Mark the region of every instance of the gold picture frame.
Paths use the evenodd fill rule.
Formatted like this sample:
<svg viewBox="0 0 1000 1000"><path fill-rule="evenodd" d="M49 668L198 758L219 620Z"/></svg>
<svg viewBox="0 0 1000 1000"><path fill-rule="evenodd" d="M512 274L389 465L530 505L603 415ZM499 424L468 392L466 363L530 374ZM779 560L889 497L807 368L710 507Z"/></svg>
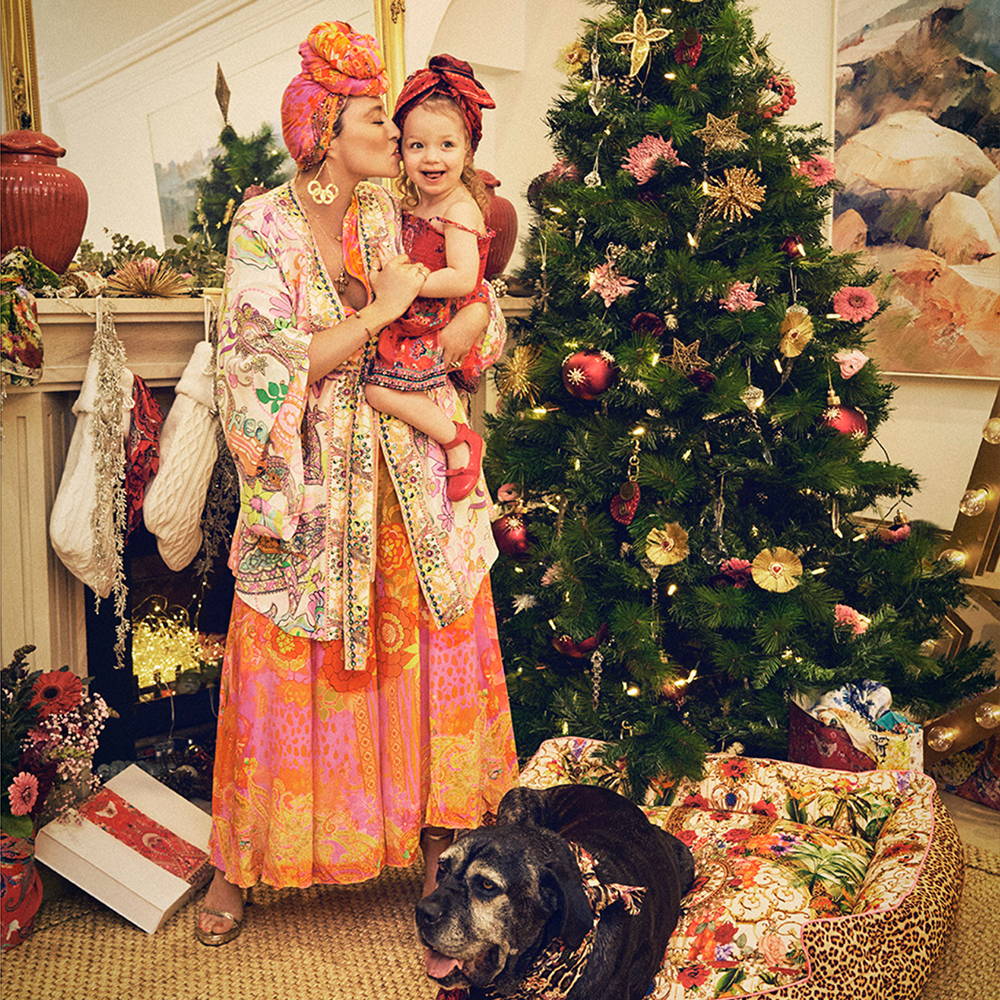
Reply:
<svg viewBox="0 0 1000 1000"><path fill-rule="evenodd" d="M2 18L2 41L4 108L7 130L26 128L42 131L36 57L36 49L31 0L0 0L0 14ZM404 26L406 0L372 0L376 31L386 64L389 81L388 103L391 108L405 77Z"/></svg>

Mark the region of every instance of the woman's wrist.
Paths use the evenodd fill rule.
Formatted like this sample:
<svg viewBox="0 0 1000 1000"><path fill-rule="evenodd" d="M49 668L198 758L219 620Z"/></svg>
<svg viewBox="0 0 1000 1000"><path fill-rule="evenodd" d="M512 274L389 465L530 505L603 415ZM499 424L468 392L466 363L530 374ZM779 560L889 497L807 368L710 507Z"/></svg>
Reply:
<svg viewBox="0 0 1000 1000"><path fill-rule="evenodd" d="M376 299L372 301L354 314L372 334L379 331L393 321L397 317L386 314L385 310L379 305Z"/></svg>

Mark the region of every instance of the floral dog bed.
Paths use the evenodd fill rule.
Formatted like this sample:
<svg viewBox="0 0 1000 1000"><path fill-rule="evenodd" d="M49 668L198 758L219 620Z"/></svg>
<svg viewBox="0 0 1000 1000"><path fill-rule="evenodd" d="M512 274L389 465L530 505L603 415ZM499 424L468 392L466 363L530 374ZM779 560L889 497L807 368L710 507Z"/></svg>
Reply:
<svg viewBox="0 0 1000 1000"><path fill-rule="evenodd" d="M650 819L689 845L696 860L696 878L648 998L654 1000L762 997L772 1000L914 1000L920 992L954 922L963 878L961 846L953 823L941 805L932 779L917 771L841 772L770 760L716 755L708 757L704 779L648 791L644 808ZM521 783L534 789L569 783L599 784L622 790L624 774L600 760L601 743L567 736L545 742L523 770Z"/></svg>

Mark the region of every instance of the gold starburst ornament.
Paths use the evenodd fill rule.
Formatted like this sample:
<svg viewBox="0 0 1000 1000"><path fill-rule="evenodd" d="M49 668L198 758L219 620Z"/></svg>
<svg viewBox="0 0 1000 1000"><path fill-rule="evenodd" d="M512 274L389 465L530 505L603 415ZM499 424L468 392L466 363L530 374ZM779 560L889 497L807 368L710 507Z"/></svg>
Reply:
<svg viewBox="0 0 1000 1000"><path fill-rule="evenodd" d="M729 223L747 218L763 204L766 188L755 173L747 168L737 167L724 170L724 181L706 185L706 193L713 203L709 210L711 215L724 218Z"/></svg>
<svg viewBox="0 0 1000 1000"><path fill-rule="evenodd" d="M672 354L665 358L666 363L680 373L687 375L696 370L706 369L708 365L707 361L699 356L700 339L693 342L689 345L685 345L676 338L672 338L673 349Z"/></svg>
<svg viewBox="0 0 1000 1000"><path fill-rule="evenodd" d="M782 335L779 344L779 352L786 357L796 357L800 355L814 336L814 324L807 308L800 305L792 305L786 310L786 314L779 326L779 331Z"/></svg>
<svg viewBox="0 0 1000 1000"><path fill-rule="evenodd" d="M618 33L610 39L614 43L632 46L629 76L635 78L648 58L650 50L650 44L665 39L669 33L665 28L649 28L645 13L640 8L634 16L632 30Z"/></svg>
<svg viewBox="0 0 1000 1000"><path fill-rule="evenodd" d="M533 404L537 403L539 389L533 379L534 369L541 355L541 349L534 345L518 345L513 350L509 358L497 364L495 377L497 388L501 396L523 399Z"/></svg>
<svg viewBox="0 0 1000 1000"><path fill-rule="evenodd" d="M647 560L657 566L664 566L676 564L686 559L689 553L688 538L688 533L678 522L668 522L661 528L654 528L647 534L645 553Z"/></svg>
<svg viewBox="0 0 1000 1000"><path fill-rule="evenodd" d="M717 151L734 151L743 148L749 135L737 127L738 112L721 119L709 112L706 117L706 124L703 128L693 131L694 135L702 139L706 153Z"/></svg>
<svg viewBox="0 0 1000 1000"><path fill-rule="evenodd" d="M128 261L120 267L109 277L106 290L109 295L131 297L158 297L169 298L189 295L191 291L191 275L180 273L168 264L148 257L137 260Z"/></svg>
<svg viewBox="0 0 1000 1000"><path fill-rule="evenodd" d="M793 552L777 545L774 549L765 548L755 558L751 567L752 578L759 587L772 592L785 593L798 586L803 572L801 560Z"/></svg>

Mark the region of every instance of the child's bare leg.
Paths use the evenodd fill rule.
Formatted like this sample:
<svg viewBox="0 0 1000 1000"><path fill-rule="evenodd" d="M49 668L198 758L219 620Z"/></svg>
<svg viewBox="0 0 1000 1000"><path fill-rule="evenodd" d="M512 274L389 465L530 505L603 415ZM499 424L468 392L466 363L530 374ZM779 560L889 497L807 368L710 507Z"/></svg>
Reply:
<svg viewBox="0 0 1000 1000"><path fill-rule="evenodd" d="M443 446L455 439L456 425L429 396L422 392L401 391L381 386L368 384L365 388L366 397L370 405L376 410L397 417ZM470 454L468 446L463 443L445 452L448 468L462 468L469 462Z"/></svg>

